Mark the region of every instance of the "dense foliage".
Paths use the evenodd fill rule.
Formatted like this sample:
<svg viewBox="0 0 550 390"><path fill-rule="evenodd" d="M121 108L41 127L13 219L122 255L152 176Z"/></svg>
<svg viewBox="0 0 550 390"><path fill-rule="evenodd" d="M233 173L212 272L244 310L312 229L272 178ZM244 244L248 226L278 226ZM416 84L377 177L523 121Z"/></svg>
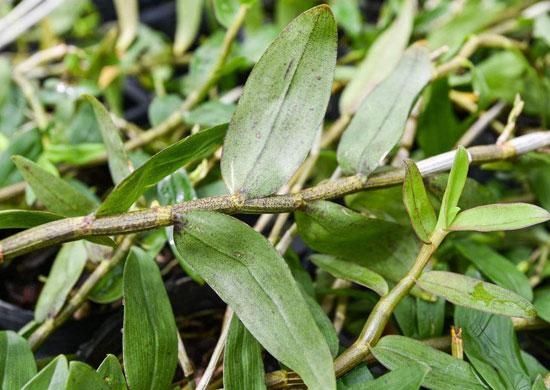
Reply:
<svg viewBox="0 0 550 390"><path fill-rule="evenodd" d="M1 389L254 389L277 388L346 389L550 389L548 329L550 320L550 130L550 20L548 3L525 0L391 0L381 3L353 0L178 0L174 2L21 0L0 3L0 360Z"/></svg>

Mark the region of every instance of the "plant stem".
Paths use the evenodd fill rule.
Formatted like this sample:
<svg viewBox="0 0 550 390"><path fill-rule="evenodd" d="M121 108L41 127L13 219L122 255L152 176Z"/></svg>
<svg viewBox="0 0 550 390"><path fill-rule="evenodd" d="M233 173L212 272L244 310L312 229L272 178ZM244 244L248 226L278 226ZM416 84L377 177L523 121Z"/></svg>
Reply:
<svg viewBox="0 0 550 390"><path fill-rule="evenodd" d="M431 244L423 244L414 264L405 277L404 277L384 296L380 299L373 309L357 341L340 355L335 361L335 367L336 375L341 376L361 362L369 353L380 337L392 314L395 308L398 304L409 292L422 272L431 257L447 234L444 230L436 230L431 236Z"/></svg>
<svg viewBox="0 0 550 390"><path fill-rule="evenodd" d="M401 183L404 179L404 169L394 169L389 171L373 174L367 179L359 174L320 184L293 194L275 195L263 198L245 199L235 195L205 198L188 201L171 206L157 207L104 217L96 218L92 215L81 217L68 218L44 224L24 231L0 241L0 263L4 260L41 248L63 242L75 240L90 236L96 236L131 233L162 227L181 222L185 213L195 210L208 210L229 213L279 213L290 212L303 207L308 202L335 198L365 189L385 187ZM501 145L474 146L468 149L474 164L510 158L550 145L550 132L535 132L511 140ZM455 151L450 151L418 162L418 168L423 176L449 170L452 165Z"/></svg>
<svg viewBox="0 0 550 390"><path fill-rule="evenodd" d="M88 296L99 281L104 276L118 264L125 259L127 254L135 239L135 235L127 235L117 248L111 258L107 260L103 260L75 293L60 313L55 317L48 319L39 326L29 337L28 342L33 350L38 349L43 342L58 328L68 320L82 305L86 301Z"/></svg>

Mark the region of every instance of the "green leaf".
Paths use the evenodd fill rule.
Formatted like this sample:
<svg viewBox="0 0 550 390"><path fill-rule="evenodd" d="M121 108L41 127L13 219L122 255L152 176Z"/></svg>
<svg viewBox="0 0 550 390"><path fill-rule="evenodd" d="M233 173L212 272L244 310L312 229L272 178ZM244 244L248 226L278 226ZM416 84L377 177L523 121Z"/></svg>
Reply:
<svg viewBox="0 0 550 390"><path fill-rule="evenodd" d="M114 124L109 113L105 108L95 97L86 94L85 98L92 106L107 152L109 169L114 183L118 184L131 173L131 166L122 140L120 136L118 128Z"/></svg>
<svg viewBox="0 0 550 390"><path fill-rule="evenodd" d="M338 161L344 173L349 174L359 173L366 176L379 166L382 160L401 138L410 109L418 94L430 80L432 75L432 66L429 56L429 52L424 48L414 46L407 50L396 67L389 76L374 89L363 101L342 137L338 146Z"/></svg>
<svg viewBox="0 0 550 390"><path fill-rule="evenodd" d="M69 372L67 360L64 355L59 355L59 356L46 365L45 367L28 382L25 385L21 390L54 390L63 389L67 381Z"/></svg>
<svg viewBox="0 0 550 390"><path fill-rule="evenodd" d="M380 389L403 390L418 390L430 370L428 365L414 363L407 366L397 368L388 373L381 376L374 380L355 385L347 388L346 390L376 390Z"/></svg>
<svg viewBox="0 0 550 390"><path fill-rule="evenodd" d="M241 192L250 197L259 197L272 194L285 184L302 162L310 150L323 119L330 95L336 57L336 24L328 6L321 5L302 14L293 21L287 27L269 47L253 69L247 80L243 93L229 127L221 163L222 175L231 193ZM293 153L281 153L290 147Z"/></svg>
<svg viewBox="0 0 550 390"><path fill-rule="evenodd" d="M101 364L97 370L97 372L105 382L110 390L126 390L127 388L126 381L123 374L119 361L114 355L108 354Z"/></svg>
<svg viewBox="0 0 550 390"><path fill-rule="evenodd" d="M0 229L7 229L28 228L54 221L63 218L63 216L49 212L30 210L0 210Z"/></svg>
<svg viewBox="0 0 550 390"><path fill-rule="evenodd" d="M175 228L175 239L178 249L211 287L228 303L251 333L274 357L299 374L307 386L315 388L335 389L335 382L332 359L328 346L313 319L300 291L285 262L265 238L244 223L224 214L202 211L194 211L185 215L181 223Z"/></svg>
<svg viewBox="0 0 550 390"><path fill-rule="evenodd" d="M496 372L500 384L499 389L503 384L505 389L530 389L530 379L523 364L512 322L510 318L493 315L462 307L457 307L455 311L455 325L462 328L462 335L464 346L464 351L474 367L478 370L478 365L481 361L479 372L490 385L494 378L494 372L490 370L491 374L487 377L482 374L487 371L487 366L492 367Z"/></svg>
<svg viewBox="0 0 550 390"><path fill-rule="evenodd" d="M477 231L484 232L510 230L516 230L542 223L550 220L550 213L543 209L534 205L522 203L508 203L506 204L496 204L476 207L471 209L460 212L456 218L449 227L449 230L456 231Z"/></svg>
<svg viewBox="0 0 550 390"><path fill-rule="evenodd" d="M325 201L319 201L308 204L303 210L295 212L295 218L300 236L309 247L318 252L331 255L367 268L392 281L399 281L411 267L418 252L418 244L411 230L398 224L375 218L369 218L337 204Z"/></svg>
<svg viewBox="0 0 550 390"><path fill-rule="evenodd" d="M430 389L437 390L461 390L465 389L474 390L481 390L486 388L479 380L471 367L467 362L457 359L446 353L439 351L428 346L419 341L402 336L393 336L384 336L371 351L378 361L391 370L420 363L427 366L431 369L424 378L422 385Z"/></svg>
<svg viewBox="0 0 550 390"><path fill-rule="evenodd" d="M412 30L415 11L415 1L411 0L405 0L395 20L374 42L371 46L365 58L358 67L357 72L353 78L343 91L340 101L340 111L345 114L353 114L376 86L390 75L400 60L410 38ZM363 106L358 110L363 110Z"/></svg>
<svg viewBox="0 0 550 390"><path fill-rule="evenodd" d="M263 364L261 352L261 346L245 327L235 314L231 322L228 337L226 343L223 362L223 379L224 389L230 390L251 389L266 389Z"/></svg>
<svg viewBox="0 0 550 390"><path fill-rule="evenodd" d="M532 390L547 390L547 387L545 383L544 377L541 375L539 375L535 380L531 389Z"/></svg>
<svg viewBox="0 0 550 390"><path fill-rule="evenodd" d="M27 182L33 190L36 196L45 206L49 210L54 213L69 217L85 215L95 209L96 205L92 200L62 179L48 172L35 163L21 156L14 156L12 159Z"/></svg>
<svg viewBox="0 0 550 390"><path fill-rule="evenodd" d="M68 295L73 287L79 279L81 274L84 269L88 255L83 241L76 241L64 244L58 253L50 271L48 278L41 292L36 305L34 319L38 322L42 322L48 318L55 316L63 306Z"/></svg>
<svg viewBox="0 0 550 390"><path fill-rule="evenodd" d="M505 288L513 291L530 301L533 299L533 293L527 277L516 268L513 263L486 245L476 243L472 241L462 241L455 244L460 253L473 263L479 271L485 275L488 279Z"/></svg>
<svg viewBox="0 0 550 390"><path fill-rule="evenodd" d="M436 228L448 228L453 222L459 211L458 204L461 195L466 182L469 165L469 161L470 157L468 152L464 147L459 147L456 152L453 164L449 176L446 189L443 196Z"/></svg>
<svg viewBox="0 0 550 390"><path fill-rule="evenodd" d="M37 371L36 365L33 354L27 341L13 331L0 331L0 388L3 390L20 390L26 382L30 380L35 375Z"/></svg>
<svg viewBox="0 0 550 390"><path fill-rule="evenodd" d="M435 212L426 192L421 174L414 162L410 160L406 162L406 174L403 186L403 200L413 227L417 235L424 243L430 243L430 236L434 229L436 224L436 217Z"/></svg>
<svg viewBox="0 0 550 390"><path fill-rule="evenodd" d="M342 377L338 379L337 386L337 390L347 390L352 389L356 385L360 385L366 382L375 380L366 363L360 363L352 369L346 374Z"/></svg>
<svg viewBox="0 0 550 390"><path fill-rule="evenodd" d="M221 143L225 134L226 125L223 125L205 130L190 136L164 149L152 157L117 185L97 210L96 216L119 213L128 210L135 201L144 193L146 189L157 184L160 180L174 172L182 166L189 163L209 156Z"/></svg>
<svg viewBox="0 0 550 390"><path fill-rule="evenodd" d="M350 36L355 37L360 33L363 27L362 22L361 11L357 0L331 0L329 3L333 12L338 25L342 27Z"/></svg>
<svg viewBox="0 0 550 390"><path fill-rule="evenodd" d="M313 255L310 259L313 263L322 269L336 277L353 282L373 290L379 295L382 296L388 292L388 286L384 278L378 274L363 266L339 259L333 256L327 255Z"/></svg>
<svg viewBox="0 0 550 390"><path fill-rule="evenodd" d="M544 288L540 288L535 291L534 298L534 305L540 318L544 319L546 322L550 322L550 287L546 287Z"/></svg>
<svg viewBox="0 0 550 390"><path fill-rule="evenodd" d="M176 4L177 22L173 49L175 56L181 56L189 48L195 39L200 26L203 4L203 0L177 0Z"/></svg>
<svg viewBox="0 0 550 390"><path fill-rule="evenodd" d="M124 265L120 263L102 277L89 294L88 297L91 301L104 304L110 303L119 300L123 294L123 273Z"/></svg>
<svg viewBox="0 0 550 390"><path fill-rule="evenodd" d="M417 282L421 288L436 295L440 296L457 305L469 307L478 310L508 316L531 318L536 316L536 311L532 304L524 298L504 288L469 277L454 273L442 271L431 271L423 274Z"/></svg>
<svg viewBox="0 0 550 390"><path fill-rule="evenodd" d="M21 180L21 176L17 170L12 160L12 156L19 155L23 156L29 159L34 160L38 158L42 151L42 146L40 132L36 129L32 129L32 130L24 132L14 137L7 148L0 152L0 186L6 186Z"/></svg>
<svg viewBox="0 0 550 390"><path fill-rule="evenodd" d="M65 390L109 390L109 388L98 373L93 368L86 364L78 361L71 361L69 367L69 373Z"/></svg>
<svg viewBox="0 0 550 390"><path fill-rule="evenodd" d="M339 339L332 322L323 309L315 299L313 296L309 295L301 285L299 285L301 292L314 320L327 343L332 357L334 358L338 355L339 349Z"/></svg>
<svg viewBox="0 0 550 390"><path fill-rule="evenodd" d="M129 387L134 390L147 389L161 389L168 388L172 381L177 363L177 330L169 299L163 283L159 269L153 259L140 249L134 247L130 252L126 261L124 272L124 313L123 348L124 366Z"/></svg>
<svg viewBox="0 0 550 390"><path fill-rule="evenodd" d="M230 121L236 107L234 104L228 104L217 101L208 101L185 113L184 115L184 119L188 124L204 126L208 127L220 125Z"/></svg>
<svg viewBox="0 0 550 390"><path fill-rule="evenodd" d="M213 0L215 14L216 18L224 27L228 28L231 24L235 17L239 9L241 1L237 0Z"/></svg>

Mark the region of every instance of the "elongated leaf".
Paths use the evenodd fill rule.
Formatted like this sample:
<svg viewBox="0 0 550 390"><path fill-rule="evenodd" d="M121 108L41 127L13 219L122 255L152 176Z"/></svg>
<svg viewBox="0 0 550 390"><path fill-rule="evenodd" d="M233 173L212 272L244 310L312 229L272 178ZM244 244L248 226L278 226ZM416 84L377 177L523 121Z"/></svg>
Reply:
<svg viewBox="0 0 550 390"><path fill-rule="evenodd" d="M97 210L96 215L104 215L117 213L126 211L145 191L149 187L156 185L158 182L184 165L196 160L201 159L211 154L221 143L225 134L226 125L223 125L211 128L190 136L164 149L152 157L117 185Z"/></svg>
<svg viewBox="0 0 550 390"><path fill-rule="evenodd" d="M224 360L223 379L224 389L230 390L251 389L256 389L260 390L266 388L265 384L263 363L261 353L261 346L244 326L237 316L233 316L230 326L228 337L226 343L224 355Z"/></svg>
<svg viewBox="0 0 550 390"><path fill-rule="evenodd" d="M18 390L36 374L37 370L35 360L29 345L25 339L12 331L0 331L0 388L4 390Z"/></svg>
<svg viewBox="0 0 550 390"><path fill-rule="evenodd" d="M456 152L454 160L443 197L437 223L437 228L448 228L454 220L460 210L458 203L466 182L469 165L469 155L466 149L459 147Z"/></svg>
<svg viewBox="0 0 550 390"><path fill-rule="evenodd" d="M149 389L161 389L168 388L172 380L177 363L177 329L168 297L158 268L153 259L143 251L134 247L127 258L124 271L124 317L123 348L124 366L128 384L132 390Z"/></svg>
<svg viewBox="0 0 550 390"><path fill-rule="evenodd" d="M358 67L357 72L353 78L343 91L340 101L340 110L342 113L353 114L357 109L365 98L372 92L373 88L387 77L392 71L398 63L409 40L412 31L415 8L415 0L404 1L396 19L376 40L371 46L365 58Z"/></svg>
<svg viewBox="0 0 550 390"><path fill-rule="evenodd" d="M131 173L131 166L122 140L120 136L118 128L114 124L109 114L103 105L94 97L89 95L84 98L92 105L95 117L99 127L107 152L109 169L114 183L118 184Z"/></svg>
<svg viewBox="0 0 550 390"><path fill-rule="evenodd" d="M348 390L353 387L357 385L357 387L366 382L375 380L368 367L365 363L363 363L358 365L351 370L337 381L338 390Z"/></svg>
<svg viewBox="0 0 550 390"><path fill-rule="evenodd" d="M533 299L533 293L527 277L522 273L507 259L486 245L478 244L471 241L463 241L455 244L460 253L473 263L488 279L503 287L513 291L530 301Z"/></svg>
<svg viewBox="0 0 550 390"><path fill-rule="evenodd" d="M496 204L476 207L459 213L449 229L455 231L478 231L485 232L494 231L513 230L520 229L542 223L550 220L550 213L543 209L535 205L520 203L510 203L508 204Z"/></svg>
<svg viewBox="0 0 550 390"><path fill-rule="evenodd" d="M65 389L68 390L109 390L107 384L103 381L101 377L93 368L86 364L78 361L71 361L69 367L69 372L67 382Z"/></svg>
<svg viewBox="0 0 550 390"><path fill-rule="evenodd" d="M313 143L324 116L330 95L336 57L336 24L328 6L322 5L305 12L291 22L266 51L255 66L247 80L243 93L229 127L221 163L222 175L231 193L241 192L250 197L264 196L275 192L289 179L305 158ZM291 153L282 153L289 148L293 148Z"/></svg>
<svg viewBox="0 0 550 390"><path fill-rule="evenodd" d="M99 367L97 372L105 382L110 390L126 390L127 388L126 381L122 371L122 369L118 360L114 355L108 354Z"/></svg>
<svg viewBox="0 0 550 390"><path fill-rule="evenodd" d="M178 56L182 55L194 41L199 29L203 5L203 0L177 0L176 5L177 19L177 23L173 50L175 55Z"/></svg>
<svg viewBox="0 0 550 390"><path fill-rule="evenodd" d="M346 390L376 390L381 389L404 390L418 390L431 368L427 365L414 363L407 366L400 367L374 380L355 385L347 388Z"/></svg>
<svg viewBox="0 0 550 390"><path fill-rule="evenodd" d="M69 293L80 277L86 263L88 255L83 241L77 241L64 244L56 257L51 269L47 280L41 292L36 305L35 314L35 321L42 322L48 318L56 315L62 307Z"/></svg>
<svg viewBox="0 0 550 390"><path fill-rule="evenodd" d="M412 231L406 227L398 224L375 218L369 218L337 204L325 201L311 202L304 210L295 212L295 217L300 235L308 246L318 252L335 256L343 260L350 261L373 271L392 281L398 281L410 268L418 252L418 244Z"/></svg>
<svg viewBox="0 0 550 390"><path fill-rule="evenodd" d="M338 161L344 173L350 174L357 173L368 175L379 165L382 160L401 138L410 109L416 97L429 81L432 74L432 66L428 51L421 47L412 47L406 51L399 63L389 76L381 83L364 99L338 145Z"/></svg>
<svg viewBox="0 0 550 390"><path fill-rule="evenodd" d="M524 298L512 292L501 287L459 274L443 271L431 271L423 274L417 282L420 287L436 295L444 297L449 301L457 305L469 307L478 310L508 316L531 318L537 315L534 306Z"/></svg>
<svg viewBox="0 0 550 390"><path fill-rule="evenodd" d="M63 389L68 378L69 369L67 360L64 355L60 355L43 368L43 369L28 382L25 385L21 390L54 390Z"/></svg>
<svg viewBox="0 0 550 390"><path fill-rule="evenodd" d="M402 336L384 336L377 344L372 351L377 360L388 368L393 370L401 367L405 367L419 363L428 366L430 369L423 381L422 385L430 389L437 390L461 390L465 389L474 390L481 390L486 388L479 380L471 367L467 362L457 359L446 353L439 351L428 346L419 341Z"/></svg>
<svg viewBox="0 0 550 390"><path fill-rule="evenodd" d="M49 212L30 210L2 210L0 213L0 229L28 228L63 218L63 216Z"/></svg>
<svg viewBox="0 0 550 390"><path fill-rule="evenodd" d="M297 285L286 263L264 237L243 223L231 217L218 213L202 211L195 211L185 215L185 220L175 228L175 239L178 249L204 279L232 308L249 331L273 356L298 373L307 385L313 388L334 389L335 385L332 359L328 346L313 319Z"/></svg>
<svg viewBox="0 0 550 390"><path fill-rule="evenodd" d="M213 2L216 19L225 27L228 28L231 24L237 13L239 9L241 1L239 0L214 0Z"/></svg>
<svg viewBox="0 0 550 390"><path fill-rule="evenodd" d="M384 278L378 274L363 266L339 259L335 257L327 255L315 255L310 258L312 262L322 269L328 272L334 276L342 279L351 281L371 289L381 296L385 295L388 291L388 286Z"/></svg>
<svg viewBox="0 0 550 390"><path fill-rule="evenodd" d="M316 324L323 335L326 341L333 359L338 355L339 347L339 341L338 336L332 322L323 309L319 304L314 297L308 294L300 284L299 286L302 294Z"/></svg>
<svg viewBox="0 0 550 390"><path fill-rule="evenodd" d="M45 170L35 163L21 156L14 156L13 160L26 181L32 188L36 196L51 212L68 217L85 215L95 209L96 204L82 193L62 179L55 176Z"/></svg>
<svg viewBox="0 0 550 390"><path fill-rule="evenodd" d="M462 307L457 307L455 311L455 324L461 328L465 352L472 364L489 383L494 380L492 375L487 378L483 375L485 364L493 368L500 379L500 386L504 385L505 389L530 389L530 379L523 364L518 344L511 319L505 317L493 315ZM478 362L484 363L482 369L478 369Z"/></svg>
<svg viewBox="0 0 550 390"><path fill-rule="evenodd" d="M406 164L406 175L403 187L403 201L405 205L413 227L417 235L424 243L430 243L430 236L436 224L436 216L432 205L427 195L420 171L414 162L408 161Z"/></svg>

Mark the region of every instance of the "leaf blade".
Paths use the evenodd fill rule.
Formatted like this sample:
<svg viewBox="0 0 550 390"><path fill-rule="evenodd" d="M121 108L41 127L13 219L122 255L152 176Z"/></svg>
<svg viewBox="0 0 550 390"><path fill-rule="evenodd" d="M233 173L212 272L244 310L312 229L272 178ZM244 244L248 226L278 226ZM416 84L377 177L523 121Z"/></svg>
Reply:
<svg viewBox="0 0 550 390"><path fill-rule="evenodd" d="M513 316L527 318L532 318L536 316L536 311L533 305L524 298L512 292L501 287L459 274L443 271L432 271L424 273L417 282L420 287L436 295L441 296L454 304L496 314L507 316Z"/></svg>
<svg viewBox="0 0 550 390"><path fill-rule="evenodd" d="M133 389L168 388L172 380L177 364L177 329L168 297L158 268L153 259L143 251L133 247L126 261L123 278L124 308L123 357L128 386Z"/></svg>
<svg viewBox="0 0 550 390"><path fill-rule="evenodd" d="M506 204L496 204L476 207L460 212L448 230L457 231L477 231L484 232L510 230L515 230L524 228L548 221L550 218L550 213L540 207L528 204L520 203L510 203Z"/></svg>
<svg viewBox="0 0 550 390"><path fill-rule="evenodd" d="M64 387L68 377L69 370L67 360L64 355L60 355L43 368L42 370L26 383L22 390L56 390Z"/></svg>
<svg viewBox="0 0 550 390"><path fill-rule="evenodd" d="M328 103L336 59L336 24L328 6L322 5L311 9L296 18L269 47L253 69L247 81L241 98L229 126L221 162L222 176L231 193L241 192L250 197L264 196L274 193L288 180L305 158L313 143ZM288 147L290 138L293 143L293 153L280 153Z"/></svg>
<svg viewBox="0 0 550 390"><path fill-rule="evenodd" d="M307 385L316 388L335 388L332 358L328 346L313 319L297 285L284 261L264 237L240 221L223 214L204 211L194 211L186 214L184 220L175 230L174 234L177 247L206 282L228 303L251 333L273 356L298 373Z"/></svg>
<svg viewBox="0 0 550 390"><path fill-rule="evenodd" d="M362 103L343 135L338 146L337 153L338 162L344 173L349 174L359 173L367 176L379 165L381 161L400 139L411 107L418 94L431 79L432 67L428 51L424 48L413 46L404 53L397 66L387 78L376 87Z"/></svg>
<svg viewBox="0 0 550 390"><path fill-rule="evenodd" d="M27 341L13 331L0 331L0 388L8 390L19 390L29 380L36 374L37 370L33 354Z"/></svg>
<svg viewBox="0 0 550 390"><path fill-rule="evenodd" d="M432 205L429 199L419 170L415 163L411 161L406 161L406 174L403 186L403 200L408 214L414 230L417 235L424 243L430 243L430 236L436 225L436 216Z"/></svg>

